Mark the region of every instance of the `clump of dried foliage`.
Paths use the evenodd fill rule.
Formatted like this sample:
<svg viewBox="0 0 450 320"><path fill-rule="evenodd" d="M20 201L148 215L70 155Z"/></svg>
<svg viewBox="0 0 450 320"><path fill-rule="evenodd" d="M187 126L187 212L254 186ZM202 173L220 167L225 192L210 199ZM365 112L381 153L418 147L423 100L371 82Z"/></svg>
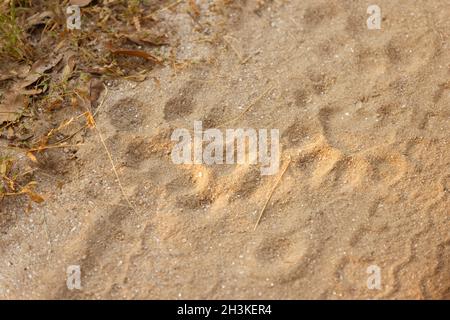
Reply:
<svg viewBox="0 0 450 320"><path fill-rule="evenodd" d="M3 0L0 4L0 203L5 196L27 194L34 202L41 202L43 198L33 191L35 183L28 173L34 171L17 164L17 156L24 153L32 163L39 165L40 154L50 149L70 148L70 139L79 132L94 125L95 107L103 89L103 80L119 78L140 81L144 80L148 71L172 58L170 54L171 43L167 31L157 16L159 10L170 10L181 1L153 0L102 0ZM82 28L78 30L68 30L66 8L73 4L80 5L82 16Z"/></svg>

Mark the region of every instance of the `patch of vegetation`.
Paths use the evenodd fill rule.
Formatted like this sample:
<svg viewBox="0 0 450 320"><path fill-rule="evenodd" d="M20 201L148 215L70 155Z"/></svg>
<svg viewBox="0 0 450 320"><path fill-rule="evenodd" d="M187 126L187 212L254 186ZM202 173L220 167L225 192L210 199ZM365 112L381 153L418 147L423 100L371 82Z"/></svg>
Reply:
<svg viewBox="0 0 450 320"><path fill-rule="evenodd" d="M17 1L11 0L8 7L6 1L2 6L7 8L0 13L0 57L3 59L9 59L21 61L26 60L30 55L30 49L26 42L23 30L19 24L17 17L17 5L20 7L20 3L16 4Z"/></svg>
<svg viewBox="0 0 450 320"><path fill-rule="evenodd" d="M191 17L198 28L206 30L198 20L201 15L200 7L192 0L0 0L0 157L5 146L26 155L36 168L41 168L43 155L47 156L50 149L70 151L78 146L71 144L74 137L95 126L95 118L105 80L124 79L135 81L144 81L149 71L159 65L169 65L176 71L189 64L177 61L175 48L180 42L176 39L170 39L173 35L170 25L164 22L163 14L177 10L178 6L184 5L184 9ZM1 159L2 196L26 194L36 201L42 199L32 191L34 183L30 177L19 172L27 172L27 168L21 168L14 156ZM66 8L71 4L81 5L81 30L68 30ZM231 4L233 0L214 0L209 8L218 13ZM27 181L18 183L17 176L28 177ZM208 42L216 38L210 36Z"/></svg>

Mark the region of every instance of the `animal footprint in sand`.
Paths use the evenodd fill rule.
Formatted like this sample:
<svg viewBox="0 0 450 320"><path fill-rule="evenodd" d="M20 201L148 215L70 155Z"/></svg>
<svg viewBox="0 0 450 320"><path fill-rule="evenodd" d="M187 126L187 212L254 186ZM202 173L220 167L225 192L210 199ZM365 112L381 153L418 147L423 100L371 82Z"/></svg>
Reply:
<svg viewBox="0 0 450 320"><path fill-rule="evenodd" d="M133 131L138 129L142 124L145 118L145 114L143 111L143 107L142 103L134 99L127 98L121 100L112 106L108 111L108 115L113 126L122 131Z"/></svg>
<svg viewBox="0 0 450 320"><path fill-rule="evenodd" d="M395 136L395 129L379 131L379 120L377 112L361 110L357 108L347 108L333 107L329 106L323 108L319 111L318 116L320 122L327 141L334 147L346 154L354 154L373 147L377 145L383 145L392 140Z"/></svg>
<svg viewBox="0 0 450 320"><path fill-rule="evenodd" d="M194 108L194 101L195 95L201 87L199 83L195 81L190 81L174 96L167 101L164 107L164 119L168 121L184 118L192 113Z"/></svg>
<svg viewBox="0 0 450 320"><path fill-rule="evenodd" d="M309 241L305 236L306 233L292 232L291 233L265 236L259 236L257 240L251 243L247 249L251 253L247 262L248 269L252 276L264 279L272 279L278 282L283 282L292 281L302 276L306 270L313 249Z"/></svg>
<svg viewBox="0 0 450 320"><path fill-rule="evenodd" d="M388 147L381 147L361 153L350 155L344 154L339 150L330 146L325 142L319 142L314 145L301 149L300 153L293 157L294 172L302 177L302 179L309 187L316 188L325 186L336 187L342 190L360 188L367 186L379 185L383 187L394 185L405 173L408 167L406 159L400 154L395 153Z"/></svg>

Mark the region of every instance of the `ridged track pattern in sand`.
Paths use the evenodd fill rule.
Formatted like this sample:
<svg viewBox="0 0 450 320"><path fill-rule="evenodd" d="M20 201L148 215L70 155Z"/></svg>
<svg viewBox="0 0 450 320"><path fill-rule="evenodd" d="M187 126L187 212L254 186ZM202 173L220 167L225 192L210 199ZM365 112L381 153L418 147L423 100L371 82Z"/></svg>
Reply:
<svg viewBox="0 0 450 320"><path fill-rule="evenodd" d="M69 176L71 181L38 210L36 217L46 215L48 230L28 228L29 219L19 212L10 212L0 226L5 233L1 252L3 297L104 298L425 298L450 298L449 233L450 151L448 141L450 129L450 104L448 31L450 27L445 11L446 1L418 1L414 7L408 1L378 1L387 17L380 32L368 32L365 27L365 4L352 1L311 1L276 2L257 9L252 2L234 12L235 21L228 31L236 50L251 57L243 65L226 43L213 50L215 56L174 75L169 66L154 72L159 81L149 80L136 87L125 87L111 92L97 122L117 166L126 194L136 210L127 207L98 138L92 132L78 153L78 170ZM275 177L261 177L257 166L233 165L174 165L170 158L170 134L174 128L192 128L193 120L201 120L209 127L217 127L238 115L267 88L272 89L229 128L280 128L283 159L290 155L292 162L270 200L257 231L251 231ZM81 291L68 291L65 282L65 268L70 264L80 264L83 274ZM375 264L382 269L382 289L373 291L366 288L367 268Z"/></svg>

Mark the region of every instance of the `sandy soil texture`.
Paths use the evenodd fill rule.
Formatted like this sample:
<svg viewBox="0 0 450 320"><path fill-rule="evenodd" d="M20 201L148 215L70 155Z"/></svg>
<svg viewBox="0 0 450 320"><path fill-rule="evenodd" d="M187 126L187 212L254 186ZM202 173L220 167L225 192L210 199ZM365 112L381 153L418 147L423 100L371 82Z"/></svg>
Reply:
<svg viewBox="0 0 450 320"><path fill-rule="evenodd" d="M450 299L450 45L450 2L446 0L391 1L377 0L383 14L381 30L368 30L366 25L368 1L249 1L232 6L224 19L213 12L208 1L198 1L201 14L196 21L180 7L166 15L181 39L176 58L190 63L155 68L145 82L110 81L96 112L97 129L76 136L81 145L73 150L50 150L48 160L36 174L40 192L47 200L27 213L26 204L12 198L4 200L0 208L0 298L103 299L320 299ZM279 176L261 176L257 165L174 165L171 159L171 132L177 128L192 128L197 119L209 127L280 129L281 168L287 168L275 188L256 231L254 225ZM80 265L82 290L68 290L65 273L69 265ZM369 266L378 266L381 273L381 287L372 291L367 285ZM107 146L123 188L124 197L100 138ZM51 161L65 157L72 160Z"/></svg>

